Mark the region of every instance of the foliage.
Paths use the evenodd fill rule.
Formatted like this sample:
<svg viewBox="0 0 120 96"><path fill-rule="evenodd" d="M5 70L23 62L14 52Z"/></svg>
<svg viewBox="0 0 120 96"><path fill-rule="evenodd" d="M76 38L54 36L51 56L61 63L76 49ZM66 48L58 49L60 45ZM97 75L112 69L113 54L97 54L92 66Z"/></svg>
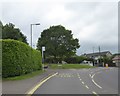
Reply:
<svg viewBox="0 0 120 96"><path fill-rule="evenodd" d="M3 27L1 20L0 22L0 39L2 39L2 25Z"/></svg>
<svg viewBox="0 0 120 96"><path fill-rule="evenodd" d="M5 26L2 26L2 39L12 39L20 41L25 43L28 44L26 38L26 36L25 36L21 33L19 28L15 28L15 24L14 26L12 23L8 23L10 24L6 24Z"/></svg>
<svg viewBox="0 0 120 96"><path fill-rule="evenodd" d="M116 53L114 54L113 54L111 58L113 59L115 56L120 56L120 53Z"/></svg>
<svg viewBox="0 0 120 96"><path fill-rule="evenodd" d="M9 77L18 76L20 75L29 73L34 71L37 70L41 69L41 53L38 51L33 49L26 44L19 41L7 39L3 40L0 41L1 43L2 41L2 76L5 77Z"/></svg>
<svg viewBox="0 0 120 96"><path fill-rule="evenodd" d="M107 65L112 66L113 65L112 58L113 57L110 57L104 56L103 59L104 64L109 64Z"/></svg>
<svg viewBox="0 0 120 96"><path fill-rule="evenodd" d="M69 57L65 57L63 61L67 62L69 64L79 64L83 62L84 60L93 61L93 59L85 57L86 56L73 56ZM55 61L54 62L54 57L48 57L45 59L45 63L52 63L52 65ZM56 61L60 63L62 63L61 60L61 58L56 58Z"/></svg>
<svg viewBox="0 0 120 96"><path fill-rule="evenodd" d="M69 64L71 63L72 64L78 63L78 61L76 57L68 57L70 58L66 58L63 60Z"/></svg>
<svg viewBox="0 0 120 96"><path fill-rule="evenodd" d="M43 74L41 73L46 72L42 70L39 70L26 74L20 76L10 77L1 79L4 81L8 80L6 81L11 80L9 81L14 80L21 80L31 78L38 75Z"/></svg>
<svg viewBox="0 0 120 96"><path fill-rule="evenodd" d="M38 39L37 49L40 50L41 50L42 46L45 46L46 49L45 52L46 57L54 57L54 60L56 60L56 58L61 58L61 60L65 58L63 57L69 57L75 54L76 50L76 49L80 47L78 42L80 41L78 39L74 39L72 34L71 30L64 29L66 28L60 25L57 26L53 26L48 29L44 30L41 34L41 38Z"/></svg>
<svg viewBox="0 0 120 96"><path fill-rule="evenodd" d="M71 63L75 64L78 63L80 64L81 63L85 60L92 61L94 61L90 58L88 58L84 56L76 56L74 57L69 57L64 59L64 61L65 61L70 64Z"/></svg>
<svg viewBox="0 0 120 96"><path fill-rule="evenodd" d="M105 56L103 57L98 59L99 61L100 62L106 64L108 64L108 66L115 66L115 64L113 64L112 60L113 56L109 57Z"/></svg>
<svg viewBox="0 0 120 96"><path fill-rule="evenodd" d="M61 63L62 59L61 61L61 58L58 58L54 59L54 57L49 57L45 58L45 63L55 63L53 62Z"/></svg>

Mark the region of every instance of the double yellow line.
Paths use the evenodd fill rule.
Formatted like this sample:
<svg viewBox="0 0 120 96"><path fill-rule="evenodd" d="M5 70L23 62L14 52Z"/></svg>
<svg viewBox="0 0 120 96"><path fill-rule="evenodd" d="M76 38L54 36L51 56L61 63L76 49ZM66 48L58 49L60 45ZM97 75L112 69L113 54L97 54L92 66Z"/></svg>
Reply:
<svg viewBox="0 0 120 96"><path fill-rule="evenodd" d="M51 78L58 74L58 72L50 76L45 79L44 79L41 81L29 91L25 93L28 95L26 96L29 96L33 94L41 85Z"/></svg>

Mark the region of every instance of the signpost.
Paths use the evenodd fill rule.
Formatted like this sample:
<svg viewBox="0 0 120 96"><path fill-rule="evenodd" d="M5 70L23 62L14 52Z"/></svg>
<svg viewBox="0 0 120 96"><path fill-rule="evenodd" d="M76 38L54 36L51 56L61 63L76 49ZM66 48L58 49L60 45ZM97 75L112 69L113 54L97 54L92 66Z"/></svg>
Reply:
<svg viewBox="0 0 120 96"><path fill-rule="evenodd" d="M44 72L44 55L45 47L43 45L42 50L42 60L43 70Z"/></svg>

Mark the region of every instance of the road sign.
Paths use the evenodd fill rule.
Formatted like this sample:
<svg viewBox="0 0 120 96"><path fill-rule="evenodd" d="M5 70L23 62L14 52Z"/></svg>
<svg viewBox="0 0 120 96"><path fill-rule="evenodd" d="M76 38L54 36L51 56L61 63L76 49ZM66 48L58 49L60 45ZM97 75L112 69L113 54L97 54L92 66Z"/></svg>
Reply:
<svg viewBox="0 0 120 96"><path fill-rule="evenodd" d="M43 51L45 51L45 47L43 45L42 50Z"/></svg>

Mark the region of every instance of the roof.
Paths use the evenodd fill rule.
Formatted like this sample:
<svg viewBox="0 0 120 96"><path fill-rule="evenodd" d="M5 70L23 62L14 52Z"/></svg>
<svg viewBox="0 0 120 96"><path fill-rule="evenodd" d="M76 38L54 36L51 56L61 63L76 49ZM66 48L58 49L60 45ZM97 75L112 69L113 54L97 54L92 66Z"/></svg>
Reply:
<svg viewBox="0 0 120 96"><path fill-rule="evenodd" d="M120 55L116 55L112 60L120 60Z"/></svg>
<svg viewBox="0 0 120 96"><path fill-rule="evenodd" d="M98 52L94 53L84 54L84 56L89 56L87 57L96 56L102 55L103 56L107 54L108 53L112 55L109 51L105 51L103 52Z"/></svg>

